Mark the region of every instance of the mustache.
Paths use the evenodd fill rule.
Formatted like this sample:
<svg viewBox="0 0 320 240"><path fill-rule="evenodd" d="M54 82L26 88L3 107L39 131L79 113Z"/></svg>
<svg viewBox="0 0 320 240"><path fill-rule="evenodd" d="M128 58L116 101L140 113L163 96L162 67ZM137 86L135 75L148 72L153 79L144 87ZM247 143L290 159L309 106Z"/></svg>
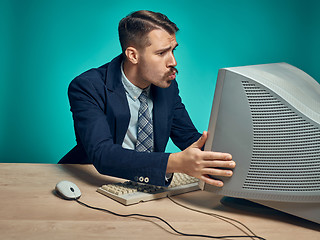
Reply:
<svg viewBox="0 0 320 240"><path fill-rule="evenodd" d="M173 74L178 74L178 69L174 67L171 67L171 68L167 74L165 75L169 76Z"/></svg>

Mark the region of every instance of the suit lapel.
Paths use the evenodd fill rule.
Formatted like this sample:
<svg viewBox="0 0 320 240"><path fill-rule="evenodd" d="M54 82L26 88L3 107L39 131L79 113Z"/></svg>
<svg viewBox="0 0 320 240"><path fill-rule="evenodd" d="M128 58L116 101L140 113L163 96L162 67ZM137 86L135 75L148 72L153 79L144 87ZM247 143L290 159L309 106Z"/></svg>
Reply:
<svg viewBox="0 0 320 240"><path fill-rule="evenodd" d="M121 70L122 54L111 61L108 68L106 79L107 93L107 100L112 104L106 104L113 110L108 112L107 116L113 115L114 119L114 139L116 144L122 144L124 138L127 131L130 119L130 112L124 88L122 84L121 77Z"/></svg>
<svg viewBox="0 0 320 240"><path fill-rule="evenodd" d="M152 84L151 91L153 99L153 116L154 138L154 147L155 151L164 151L164 149L163 149L166 145L167 140L165 136L166 136L167 130L167 123L168 119L167 114L167 99L164 93L165 91L162 89L153 85Z"/></svg>

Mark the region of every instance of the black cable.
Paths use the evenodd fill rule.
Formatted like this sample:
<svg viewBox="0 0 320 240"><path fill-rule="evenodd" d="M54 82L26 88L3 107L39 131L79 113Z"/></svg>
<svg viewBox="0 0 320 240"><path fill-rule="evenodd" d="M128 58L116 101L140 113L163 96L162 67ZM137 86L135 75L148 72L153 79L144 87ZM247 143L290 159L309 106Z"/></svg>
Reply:
<svg viewBox="0 0 320 240"><path fill-rule="evenodd" d="M258 239L265 240L264 238L256 236L215 236L196 234L189 234L181 232L177 230L168 223L168 222L161 218L157 216L148 215L140 214L120 214L113 212L109 210L91 206L84 203L77 199L73 199L81 205L85 206L92 209L101 211L105 212L121 217L131 217L135 216L149 218L154 218L159 220L166 224L168 226L175 232L183 236L196 237L211 238L216 239L235 238L243 238L254 237Z"/></svg>
<svg viewBox="0 0 320 240"><path fill-rule="evenodd" d="M252 238L253 239L259 238L260 239L264 239L259 237L258 237L251 229L241 222L235 219L231 218L221 215L218 214L205 212L200 210L191 208L180 203L176 201L169 196L167 196L171 201L177 205L189 210L196 212L214 217L226 222L232 225L247 235L247 236ZM242 226L249 231L252 236L249 235L246 231L242 229L238 226L234 223L239 223L238 224Z"/></svg>

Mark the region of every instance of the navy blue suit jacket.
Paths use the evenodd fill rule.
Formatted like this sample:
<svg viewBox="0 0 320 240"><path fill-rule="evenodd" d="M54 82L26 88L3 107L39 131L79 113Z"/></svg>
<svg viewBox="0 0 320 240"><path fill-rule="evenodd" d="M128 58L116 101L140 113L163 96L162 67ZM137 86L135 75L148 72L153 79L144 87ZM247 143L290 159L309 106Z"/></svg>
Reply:
<svg viewBox="0 0 320 240"><path fill-rule="evenodd" d="M122 148L122 144L129 124L130 116L130 112L125 91L121 79L121 70L122 54L108 63L98 68L92 69L76 77L70 84L68 91L68 95L74 122L77 145L65 156L61 159L59 163L92 163L100 173L113 176L137 181L136 180L147 177L150 184L159 185L165 185L165 175L169 153L164 153L169 137L182 150L186 148L198 139L201 135L195 128L179 96L179 91L175 79L168 88L160 88L153 85L151 87L154 105L153 109L154 139L154 152L150 153L139 152Z"/></svg>

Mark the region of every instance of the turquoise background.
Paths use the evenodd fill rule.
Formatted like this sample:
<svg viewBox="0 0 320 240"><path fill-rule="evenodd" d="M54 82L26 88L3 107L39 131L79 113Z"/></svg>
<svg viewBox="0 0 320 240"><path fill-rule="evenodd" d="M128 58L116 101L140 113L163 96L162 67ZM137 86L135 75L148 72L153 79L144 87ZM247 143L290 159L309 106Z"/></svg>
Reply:
<svg viewBox="0 0 320 240"><path fill-rule="evenodd" d="M320 2L304 0L290 1L273 0L253 1L246 0L240 1L233 0L217 1L186 1L162 0L152 4L150 0L140 1L125 0L121 1L101 1L61 0L50 1L40 0L1 0L0 5L0 62L0 162L34 162L55 163L75 145L72 119L67 98L67 88L70 81L76 76L87 69L104 64L120 53L117 32L117 26L120 19L133 11L143 9L163 12L178 25L181 31L177 35L179 46L176 52L179 71L178 80L182 98L199 132L207 129L218 68L277 62L287 62L303 70L319 81L320 77L319 63L320 59ZM168 147L169 152L178 150L170 143Z"/></svg>

